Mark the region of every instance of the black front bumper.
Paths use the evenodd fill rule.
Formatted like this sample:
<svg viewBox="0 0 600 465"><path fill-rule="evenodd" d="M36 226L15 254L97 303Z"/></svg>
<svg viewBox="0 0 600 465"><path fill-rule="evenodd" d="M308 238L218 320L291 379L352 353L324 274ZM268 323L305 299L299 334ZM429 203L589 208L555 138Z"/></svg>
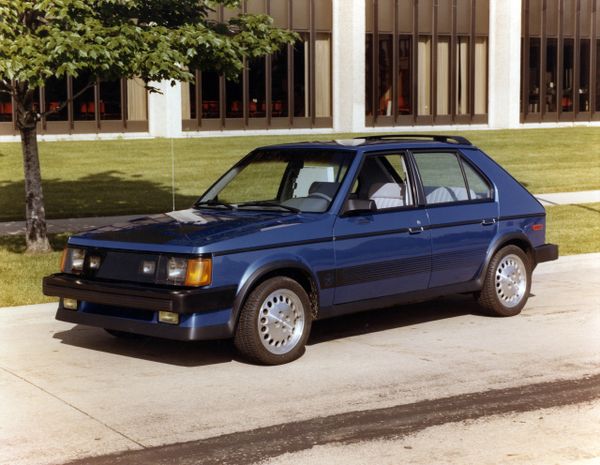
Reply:
<svg viewBox="0 0 600 465"><path fill-rule="evenodd" d="M43 278L43 294L61 298L56 318L61 321L98 327L163 338L187 341L226 338L232 336L234 326L231 310L236 292L236 286L208 289L177 289L127 283L112 283L87 280L69 274L56 274ZM156 316L157 311L167 311L180 314L182 323L175 325L159 323ZM64 308L62 299L72 299L93 305L94 310L72 310ZM209 317L216 312L221 315L220 321L216 322Z"/></svg>
<svg viewBox="0 0 600 465"><path fill-rule="evenodd" d="M559 253L558 245L554 244L546 244L534 248L534 253L535 263L538 264L544 262L556 260L558 259Z"/></svg>
<svg viewBox="0 0 600 465"><path fill-rule="evenodd" d="M43 278L43 291L44 295L90 302L100 304L157 311L168 311L181 314L187 314L213 311L232 307L236 292L236 286L231 286L208 289L185 288L181 289L129 283L123 283L103 282L87 280L74 275L64 274L54 274Z"/></svg>

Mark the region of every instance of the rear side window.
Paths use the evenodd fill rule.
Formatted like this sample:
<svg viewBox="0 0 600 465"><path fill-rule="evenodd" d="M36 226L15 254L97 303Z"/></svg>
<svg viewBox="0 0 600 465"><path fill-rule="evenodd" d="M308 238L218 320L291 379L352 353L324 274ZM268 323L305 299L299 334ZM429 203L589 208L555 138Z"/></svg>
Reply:
<svg viewBox="0 0 600 465"><path fill-rule="evenodd" d="M466 187L459 160L455 153L431 153L417 152L414 156L422 181L427 204L434 204L445 203L469 200L469 195Z"/></svg>
<svg viewBox="0 0 600 465"><path fill-rule="evenodd" d="M475 169L465 162L463 162L463 166L469 189L472 198L479 199L491 199L492 194L492 190L486 181L482 177L480 174L475 171Z"/></svg>

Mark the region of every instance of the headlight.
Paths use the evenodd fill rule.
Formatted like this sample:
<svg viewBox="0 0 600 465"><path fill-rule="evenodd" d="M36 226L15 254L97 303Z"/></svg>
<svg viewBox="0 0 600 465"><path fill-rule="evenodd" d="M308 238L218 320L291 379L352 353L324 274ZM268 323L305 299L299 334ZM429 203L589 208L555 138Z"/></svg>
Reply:
<svg viewBox="0 0 600 465"><path fill-rule="evenodd" d="M210 285L212 277L212 263L210 258L201 258L189 259L177 257L170 257L167 262L167 280L173 284L196 287Z"/></svg>
<svg viewBox="0 0 600 465"><path fill-rule="evenodd" d="M61 261L61 271L65 273L73 273L77 274L82 272L84 264L86 254L85 249L77 248L72 248L68 247L64 249Z"/></svg>

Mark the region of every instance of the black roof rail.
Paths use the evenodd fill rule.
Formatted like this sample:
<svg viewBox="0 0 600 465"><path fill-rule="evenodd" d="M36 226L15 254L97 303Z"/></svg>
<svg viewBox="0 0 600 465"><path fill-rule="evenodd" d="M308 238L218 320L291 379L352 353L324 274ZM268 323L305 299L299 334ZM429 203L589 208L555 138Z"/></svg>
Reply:
<svg viewBox="0 0 600 465"><path fill-rule="evenodd" d="M388 134L384 135L364 136L354 138L357 139L365 139L366 141L370 141L402 139L414 139L416 138L431 139L436 142L451 143L462 145L473 145L470 141L464 137L460 136L439 135L423 134Z"/></svg>

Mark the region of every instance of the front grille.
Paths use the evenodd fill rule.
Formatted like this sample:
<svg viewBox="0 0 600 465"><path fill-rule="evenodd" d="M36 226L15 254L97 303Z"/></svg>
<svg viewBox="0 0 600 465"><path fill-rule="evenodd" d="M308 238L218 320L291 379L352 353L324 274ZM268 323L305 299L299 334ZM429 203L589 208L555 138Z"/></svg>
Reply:
<svg viewBox="0 0 600 465"><path fill-rule="evenodd" d="M103 305L87 302L83 302L81 310L84 313L96 314L100 315L145 321L153 321L154 319L155 312L146 310L142 310L127 308L116 306Z"/></svg>

